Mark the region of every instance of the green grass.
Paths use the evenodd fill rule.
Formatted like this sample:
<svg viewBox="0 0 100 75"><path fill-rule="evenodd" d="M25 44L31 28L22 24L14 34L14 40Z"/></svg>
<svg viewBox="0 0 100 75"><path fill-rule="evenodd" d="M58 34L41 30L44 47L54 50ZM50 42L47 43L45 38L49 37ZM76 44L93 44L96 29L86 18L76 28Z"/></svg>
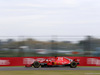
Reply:
<svg viewBox="0 0 100 75"><path fill-rule="evenodd" d="M75 71L70 70L58 71L60 70L53 71L41 70L43 71L36 70L33 70L29 71L0 71L0 75L100 75L100 71L95 71L91 70L87 71L77 70L73 70Z"/></svg>

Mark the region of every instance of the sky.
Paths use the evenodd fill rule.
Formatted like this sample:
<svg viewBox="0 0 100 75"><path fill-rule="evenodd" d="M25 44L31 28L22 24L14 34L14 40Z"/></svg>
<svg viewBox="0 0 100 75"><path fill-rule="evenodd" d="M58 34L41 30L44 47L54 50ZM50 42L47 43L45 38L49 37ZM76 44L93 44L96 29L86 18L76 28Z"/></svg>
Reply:
<svg viewBox="0 0 100 75"><path fill-rule="evenodd" d="M54 36L52 35L61 36L81 36L85 36L89 35L96 36L100 36L100 0L0 0L0 36Z"/></svg>

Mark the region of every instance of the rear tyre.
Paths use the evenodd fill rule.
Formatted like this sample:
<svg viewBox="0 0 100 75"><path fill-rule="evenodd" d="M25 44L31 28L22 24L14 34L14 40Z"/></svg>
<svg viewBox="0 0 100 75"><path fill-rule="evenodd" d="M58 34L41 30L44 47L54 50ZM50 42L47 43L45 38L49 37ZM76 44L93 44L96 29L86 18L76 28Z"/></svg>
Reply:
<svg viewBox="0 0 100 75"><path fill-rule="evenodd" d="M36 60L33 64L34 68L39 68L40 67L40 63L37 61Z"/></svg>
<svg viewBox="0 0 100 75"><path fill-rule="evenodd" d="M70 67L72 68L76 68L77 66L77 64L74 60L72 63L71 61Z"/></svg>

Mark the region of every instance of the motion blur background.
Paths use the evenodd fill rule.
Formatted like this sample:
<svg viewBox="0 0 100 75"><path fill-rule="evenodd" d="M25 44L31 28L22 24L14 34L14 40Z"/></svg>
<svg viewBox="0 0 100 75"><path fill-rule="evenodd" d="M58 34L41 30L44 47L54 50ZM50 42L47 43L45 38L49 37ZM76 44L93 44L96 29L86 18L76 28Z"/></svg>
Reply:
<svg viewBox="0 0 100 75"><path fill-rule="evenodd" d="M37 56L88 56L99 57L100 55L100 0L0 0L0 57L18 57Z"/></svg>
<svg viewBox="0 0 100 75"><path fill-rule="evenodd" d="M37 56L95 56L99 57L100 55L100 38L99 36L95 37L91 36L83 36L85 37L81 36L59 36L53 35L55 36L18 36L20 37L12 36L5 36L7 37L1 36L0 39L1 37L0 42L0 57L20 57Z"/></svg>

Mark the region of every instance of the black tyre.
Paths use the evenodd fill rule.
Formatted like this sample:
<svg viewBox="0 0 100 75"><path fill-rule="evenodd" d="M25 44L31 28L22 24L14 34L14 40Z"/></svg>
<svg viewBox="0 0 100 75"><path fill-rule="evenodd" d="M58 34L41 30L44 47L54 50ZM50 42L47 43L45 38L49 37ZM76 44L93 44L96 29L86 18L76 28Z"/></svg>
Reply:
<svg viewBox="0 0 100 75"><path fill-rule="evenodd" d="M40 67L40 63L37 61L36 60L33 64L34 68L39 68Z"/></svg>
<svg viewBox="0 0 100 75"><path fill-rule="evenodd" d="M70 67L72 68L76 68L77 66L77 64L74 60L72 63L71 61Z"/></svg>

